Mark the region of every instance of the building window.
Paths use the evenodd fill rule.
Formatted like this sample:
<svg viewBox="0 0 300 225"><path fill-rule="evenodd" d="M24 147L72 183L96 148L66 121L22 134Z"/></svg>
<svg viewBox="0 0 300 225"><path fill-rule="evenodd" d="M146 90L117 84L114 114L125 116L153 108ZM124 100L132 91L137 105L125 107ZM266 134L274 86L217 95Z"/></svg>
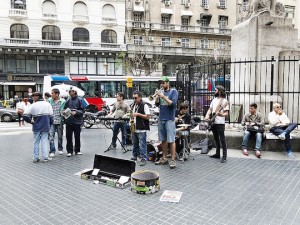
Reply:
<svg viewBox="0 0 300 225"><path fill-rule="evenodd" d="M4 73L4 56L2 55L0 55L0 73Z"/></svg>
<svg viewBox="0 0 300 225"><path fill-rule="evenodd" d="M143 17L141 13L134 13L134 21L133 26L137 28L141 28L142 26Z"/></svg>
<svg viewBox="0 0 300 225"><path fill-rule="evenodd" d="M166 46L167 47L171 45L171 41L170 37L162 37L161 42L162 46Z"/></svg>
<svg viewBox="0 0 300 225"><path fill-rule="evenodd" d="M73 31L73 41L84 42L89 42L89 31L87 29L83 28L75 28Z"/></svg>
<svg viewBox="0 0 300 225"><path fill-rule="evenodd" d="M201 24L199 24L203 27L208 27L209 25L208 19L204 18L205 19L201 19Z"/></svg>
<svg viewBox="0 0 300 225"><path fill-rule="evenodd" d="M202 2L201 6L204 7L208 7L209 3L208 0L202 0L201 4Z"/></svg>
<svg viewBox="0 0 300 225"><path fill-rule="evenodd" d="M64 74L64 57L62 56L48 56L44 55L46 56L38 56L39 68L39 73L42 74Z"/></svg>
<svg viewBox="0 0 300 225"><path fill-rule="evenodd" d="M104 43L117 43L117 33L115 31L111 30L103 30L101 33L101 42Z"/></svg>
<svg viewBox="0 0 300 225"><path fill-rule="evenodd" d="M200 42L200 48L204 49L208 49L209 47L209 41L206 39L201 39Z"/></svg>
<svg viewBox="0 0 300 225"><path fill-rule="evenodd" d="M285 8L286 17L289 18L293 19L295 16L295 6L292 6L286 5Z"/></svg>
<svg viewBox="0 0 300 225"><path fill-rule="evenodd" d="M243 0L242 7L242 11L243 11L246 12L244 11L249 11L249 0Z"/></svg>
<svg viewBox="0 0 300 225"><path fill-rule="evenodd" d="M56 17L56 6L54 2L50 0L46 0L45 2L44 0L42 7L43 15L45 16L49 16Z"/></svg>
<svg viewBox="0 0 300 225"><path fill-rule="evenodd" d="M88 16L88 10L86 4L82 2L78 2L74 4L73 11L73 15L78 16Z"/></svg>
<svg viewBox="0 0 300 225"><path fill-rule="evenodd" d="M225 16L219 16L219 28L222 29L226 29L227 23L227 19L229 19Z"/></svg>
<svg viewBox="0 0 300 225"><path fill-rule="evenodd" d="M163 15L162 18L162 29L169 29L170 27L170 15Z"/></svg>
<svg viewBox="0 0 300 225"><path fill-rule="evenodd" d="M181 18L181 22L182 26L181 25L181 30L186 30L187 31L188 30L189 22L189 18Z"/></svg>
<svg viewBox="0 0 300 225"><path fill-rule="evenodd" d="M28 39L29 39L29 31L27 26L23 24L13 24L10 29L10 38Z"/></svg>
<svg viewBox="0 0 300 225"><path fill-rule="evenodd" d="M42 39L45 40L61 40L61 36L60 29L56 26L51 25L47 25L42 28Z"/></svg>
<svg viewBox="0 0 300 225"><path fill-rule="evenodd" d="M220 40L219 43L219 49L225 49L226 47L226 41L224 40Z"/></svg>
<svg viewBox="0 0 300 225"><path fill-rule="evenodd" d="M223 9L226 8L226 0L219 0L218 5L218 7Z"/></svg>
<svg viewBox="0 0 300 225"><path fill-rule="evenodd" d="M190 2L190 0L181 0L181 4L191 3Z"/></svg>
<svg viewBox="0 0 300 225"><path fill-rule="evenodd" d="M143 43L143 37L140 35L134 35L134 45L142 45Z"/></svg>
<svg viewBox="0 0 300 225"><path fill-rule="evenodd" d="M70 74L96 74L96 58L94 57L70 57Z"/></svg>
<svg viewBox="0 0 300 225"><path fill-rule="evenodd" d="M11 8L14 9L21 9L26 10L26 0L11 0Z"/></svg>
<svg viewBox="0 0 300 225"><path fill-rule="evenodd" d="M6 61L7 69L7 73L36 73L36 64L37 66L36 60L36 56L26 55L7 55Z"/></svg>
<svg viewBox="0 0 300 225"><path fill-rule="evenodd" d="M116 19L116 14L115 9L111 4L107 4L103 6L102 11L102 18L109 20L113 20L114 22Z"/></svg>
<svg viewBox="0 0 300 225"><path fill-rule="evenodd" d="M181 47L184 48L189 48L190 46L190 39L188 38L182 38L181 41Z"/></svg>

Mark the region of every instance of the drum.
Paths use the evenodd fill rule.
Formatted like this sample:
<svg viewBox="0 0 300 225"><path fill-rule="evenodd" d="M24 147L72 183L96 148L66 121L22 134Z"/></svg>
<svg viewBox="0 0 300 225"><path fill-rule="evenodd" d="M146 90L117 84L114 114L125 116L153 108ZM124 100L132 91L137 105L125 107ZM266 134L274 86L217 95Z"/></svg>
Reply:
<svg viewBox="0 0 300 225"><path fill-rule="evenodd" d="M140 170L142 171L137 171L131 174L131 191L138 194L151 194L159 191L160 190L160 186L159 175L157 172L146 170Z"/></svg>
<svg viewBox="0 0 300 225"><path fill-rule="evenodd" d="M180 135L183 136L189 136L189 131L185 130L184 131L180 131Z"/></svg>

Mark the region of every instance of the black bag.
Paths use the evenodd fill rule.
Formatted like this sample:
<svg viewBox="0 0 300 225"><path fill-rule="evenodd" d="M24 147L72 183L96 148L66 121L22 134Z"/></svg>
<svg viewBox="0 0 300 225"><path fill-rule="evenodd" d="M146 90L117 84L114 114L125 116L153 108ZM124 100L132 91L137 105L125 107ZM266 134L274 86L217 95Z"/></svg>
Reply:
<svg viewBox="0 0 300 225"><path fill-rule="evenodd" d="M264 133L264 128L263 128L256 126L248 125L246 128L247 131L251 132L260 133Z"/></svg>
<svg viewBox="0 0 300 225"><path fill-rule="evenodd" d="M192 149L197 150L201 150L201 154L207 154L212 148L212 143L210 139L208 138L204 138L206 139L203 139L199 141L195 142L191 144Z"/></svg>

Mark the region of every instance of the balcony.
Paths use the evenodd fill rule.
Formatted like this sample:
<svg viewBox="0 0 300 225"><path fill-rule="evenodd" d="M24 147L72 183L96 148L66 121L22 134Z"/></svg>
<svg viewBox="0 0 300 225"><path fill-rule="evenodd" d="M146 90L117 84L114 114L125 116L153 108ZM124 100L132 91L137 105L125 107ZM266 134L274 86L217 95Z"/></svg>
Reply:
<svg viewBox="0 0 300 225"><path fill-rule="evenodd" d="M117 24L117 22L116 18L102 17L102 24L107 25L108 25L112 26Z"/></svg>
<svg viewBox="0 0 300 225"><path fill-rule="evenodd" d="M21 9L10 9L9 12L9 17L13 19L21 20L22 19L27 18L27 10Z"/></svg>
<svg viewBox="0 0 300 225"><path fill-rule="evenodd" d="M17 46L28 45L29 43L29 39L22 39L13 38L9 39L5 39L5 43L9 45L10 46Z"/></svg>
<svg viewBox="0 0 300 225"><path fill-rule="evenodd" d="M44 13L42 18L43 20L51 23L57 21L57 15L55 14Z"/></svg>
<svg viewBox="0 0 300 225"><path fill-rule="evenodd" d="M76 23L77 23L81 25L89 23L89 16L85 15L73 15L73 22Z"/></svg>

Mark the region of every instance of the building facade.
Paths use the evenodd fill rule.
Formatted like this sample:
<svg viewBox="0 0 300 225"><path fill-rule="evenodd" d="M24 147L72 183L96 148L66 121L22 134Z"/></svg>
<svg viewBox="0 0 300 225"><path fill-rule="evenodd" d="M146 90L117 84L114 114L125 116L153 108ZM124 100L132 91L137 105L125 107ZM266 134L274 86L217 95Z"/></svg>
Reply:
<svg viewBox="0 0 300 225"><path fill-rule="evenodd" d="M117 55L121 52L126 51L125 38L125 0L110 0L104 1L92 0L4 0L1 2L0 15L0 98L8 99L17 94L20 97L27 97L31 91L40 91L42 88L43 76L49 74L82 75L97 75L101 76L118 75L123 75L122 67L118 65Z"/></svg>

